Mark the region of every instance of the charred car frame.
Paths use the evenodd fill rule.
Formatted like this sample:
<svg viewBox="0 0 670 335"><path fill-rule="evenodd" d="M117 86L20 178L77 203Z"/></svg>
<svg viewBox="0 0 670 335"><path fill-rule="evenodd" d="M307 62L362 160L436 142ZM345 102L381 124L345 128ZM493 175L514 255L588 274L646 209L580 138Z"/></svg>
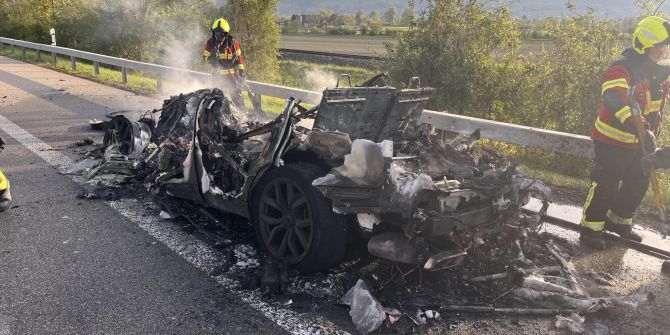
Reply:
<svg viewBox="0 0 670 335"><path fill-rule="evenodd" d="M207 89L172 97L165 101L161 109L150 112L136 122L119 115L110 122L104 138L105 153L103 163L96 172L99 177L106 174L140 175L150 190L190 201L250 219L259 244L274 257L283 259L302 272L322 271L341 262L345 254L349 234L356 232L369 237L368 250L374 255L395 261L419 265L430 271L458 265L467 254L467 240L475 239L473 232L482 227L505 224L502 218L513 213L521 224L534 225L540 221L520 215L518 211L534 192L545 201L550 191L541 182L524 177L494 153L473 145L477 135L458 137L448 142L438 139L430 127L419 122L419 118L434 89L419 86L417 79L406 90L383 85L382 75L356 87L337 87L325 90L318 106L308 109L293 98L287 99L282 113L273 119L257 111L249 113L237 108L223 92L217 89Z"/></svg>

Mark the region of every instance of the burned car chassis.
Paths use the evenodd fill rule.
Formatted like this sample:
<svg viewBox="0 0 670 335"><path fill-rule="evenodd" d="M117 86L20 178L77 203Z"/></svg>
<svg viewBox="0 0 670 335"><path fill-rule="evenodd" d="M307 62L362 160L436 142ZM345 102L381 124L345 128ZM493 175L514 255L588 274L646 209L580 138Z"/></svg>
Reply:
<svg viewBox="0 0 670 335"><path fill-rule="evenodd" d="M98 175L111 173L140 176L152 192L170 195L251 219L259 245L275 257L283 259L302 272L322 271L341 262L346 251L347 235L356 231L369 236L368 250L374 255L395 261L419 265L428 270L444 269L459 264L467 254L467 241L477 237L472 232L488 225L501 225L505 216L521 217L519 210L533 192L546 201L550 191L541 182L524 177L494 153L473 145L479 136L459 137L448 142L439 140L426 125L419 124L419 116L434 89L417 87L400 89L379 85L375 79L361 86L326 89L318 106L308 110L293 98L287 99L282 113L272 120L258 111L250 113L240 110L218 89L208 89L171 97L160 109L149 112L136 122L119 115L111 121L105 135L105 160L97 171ZM530 229L539 223L538 219L515 220ZM315 120L310 130L303 122L311 118Z"/></svg>

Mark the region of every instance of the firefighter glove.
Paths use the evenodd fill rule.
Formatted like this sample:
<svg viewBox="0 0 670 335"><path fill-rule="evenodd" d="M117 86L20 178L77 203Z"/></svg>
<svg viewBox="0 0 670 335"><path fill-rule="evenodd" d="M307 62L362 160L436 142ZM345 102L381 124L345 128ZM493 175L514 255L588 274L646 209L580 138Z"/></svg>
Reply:
<svg viewBox="0 0 670 335"><path fill-rule="evenodd" d="M648 153L653 153L656 149L656 139L654 134L651 130L647 129L645 132L645 151Z"/></svg>

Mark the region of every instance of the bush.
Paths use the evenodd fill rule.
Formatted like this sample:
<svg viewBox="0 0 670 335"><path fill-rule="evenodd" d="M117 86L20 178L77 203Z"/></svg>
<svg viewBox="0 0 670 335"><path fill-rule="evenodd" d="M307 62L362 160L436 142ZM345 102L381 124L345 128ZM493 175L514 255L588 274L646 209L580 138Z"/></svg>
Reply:
<svg viewBox="0 0 670 335"><path fill-rule="evenodd" d="M384 33L384 27L380 24L376 23L372 23L369 25L369 29L368 34L374 36L382 36Z"/></svg>
<svg viewBox="0 0 670 335"><path fill-rule="evenodd" d="M407 31L409 29L406 27L385 27L384 30L384 35L387 36L396 36L400 33Z"/></svg>
<svg viewBox="0 0 670 335"><path fill-rule="evenodd" d="M351 26L341 25L343 26L338 26L329 28L327 32L332 35L355 35L356 31L355 27Z"/></svg>
<svg viewBox="0 0 670 335"><path fill-rule="evenodd" d="M279 72L278 55L280 32L274 16L277 10L277 0L228 0L224 8L225 16L230 20L234 36L240 41L244 54L247 72L255 80L272 82L278 79Z"/></svg>
<svg viewBox="0 0 670 335"><path fill-rule="evenodd" d="M540 31L535 30L531 32L530 37L533 39L549 39L552 37L549 31L543 30L538 30Z"/></svg>

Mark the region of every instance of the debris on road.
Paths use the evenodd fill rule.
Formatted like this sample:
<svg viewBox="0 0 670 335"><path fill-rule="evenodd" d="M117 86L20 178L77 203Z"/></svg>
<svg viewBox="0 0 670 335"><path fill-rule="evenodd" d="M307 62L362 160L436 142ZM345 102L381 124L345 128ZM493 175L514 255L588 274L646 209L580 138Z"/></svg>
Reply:
<svg viewBox="0 0 670 335"><path fill-rule="evenodd" d="M384 308L374 296L370 293L370 289L364 281L359 279L354 287L347 292L342 299L341 303L350 306L350 314L353 322L359 332L363 334L367 334L379 328L386 319L386 313ZM393 312L394 315L398 313Z"/></svg>
<svg viewBox="0 0 670 335"><path fill-rule="evenodd" d="M556 318L555 325L556 329L561 330L565 329L572 333L577 334L583 334L586 330L584 324L586 318L575 313L573 313L568 316L557 315Z"/></svg>
<svg viewBox="0 0 670 335"><path fill-rule="evenodd" d="M514 265L506 267L506 272L502 273L481 276L470 278L469 280L471 283L484 282L496 280L505 279L511 278L510 281L518 281L517 277L518 278L523 278L529 275L549 273L554 273L558 272L563 268L560 266L552 266L540 268L524 269L520 269Z"/></svg>
<svg viewBox="0 0 670 335"><path fill-rule="evenodd" d="M174 219L174 216L171 214L165 211L161 211L159 214L159 217L164 220L167 220Z"/></svg>
<svg viewBox="0 0 670 335"><path fill-rule="evenodd" d="M90 173L92 170L101 164L101 161L97 159L86 158L68 167L64 167L58 172L65 175L82 175Z"/></svg>
<svg viewBox="0 0 670 335"><path fill-rule="evenodd" d="M75 145L78 146L84 146L91 145L95 144L95 140L89 136L86 136L80 140L75 142Z"/></svg>
<svg viewBox="0 0 670 335"><path fill-rule="evenodd" d="M444 312L461 313L484 313L500 315L519 315L542 316L566 315L576 313L579 311L572 309L549 309L527 308L511 308L499 307L477 306L470 306L448 305L441 308Z"/></svg>
<svg viewBox="0 0 670 335"><path fill-rule="evenodd" d="M93 130L106 130L107 127L109 123L108 121L99 120L95 118L93 118L88 122L90 126Z"/></svg>

